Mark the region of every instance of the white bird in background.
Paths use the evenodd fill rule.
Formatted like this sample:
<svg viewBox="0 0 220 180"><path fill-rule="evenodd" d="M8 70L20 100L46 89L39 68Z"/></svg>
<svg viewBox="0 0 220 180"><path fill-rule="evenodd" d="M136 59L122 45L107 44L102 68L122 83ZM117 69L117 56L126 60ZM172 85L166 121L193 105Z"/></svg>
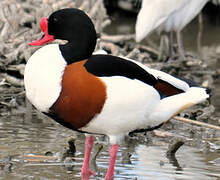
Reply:
<svg viewBox="0 0 220 180"><path fill-rule="evenodd" d="M169 32L176 31L177 35L178 51L181 58L185 59L185 57L181 35L181 30L201 11L204 6L209 0L143 0L141 9L137 17L136 28L136 41L139 42L147 36L153 31L157 29L159 32L164 31Z"/></svg>
<svg viewBox="0 0 220 180"><path fill-rule="evenodd" d="M211 2L215 5L220 5L220 0L212 0Z"/></svg>

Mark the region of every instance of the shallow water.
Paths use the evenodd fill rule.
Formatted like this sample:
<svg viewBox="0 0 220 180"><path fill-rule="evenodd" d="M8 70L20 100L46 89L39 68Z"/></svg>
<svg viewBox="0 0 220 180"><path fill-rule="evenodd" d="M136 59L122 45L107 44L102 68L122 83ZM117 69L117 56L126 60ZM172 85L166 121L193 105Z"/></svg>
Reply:
<svg viewBox="0 0 220 180"><path fill-rule="evenodd" d="M0 179L9 180L16 179L80 179L80 171L83 160L84 136L75 133L57 124L50 120L41 120L34 117L32 122L24 122L23 117L13 116L1 118L0 139L0 150L1 148L0 159L5 166L9 166L9 162L13 164L11 168L6 167L0 168ZM131 138L124 145L120 146L115 171L115 179L169 179L202 179L200 180L216 179L220 178L220 153L210 151L204 152L196 148L185 145L177 152L176 159L168 158L166 155L168 144L158 139L152 142L144 144L136 141L136 139ZM104 176L108 166L108 146L104 145L102 151L98 156L96 161L91 161L91 168L97 173L96 177L91 177L91 179L102 179ZM68 138L73 135L77 136L76 143L77 152L70 162L65 163L62 159L62 155ZM55 159L47 160L47 163L43 157L44 162L42 161L34 161L33 158L27 158L26 155L34 154L35 155L43 155L48 151L53 152ZM105 142L102 137L98 137L96 142L103 143Z"/></svg>

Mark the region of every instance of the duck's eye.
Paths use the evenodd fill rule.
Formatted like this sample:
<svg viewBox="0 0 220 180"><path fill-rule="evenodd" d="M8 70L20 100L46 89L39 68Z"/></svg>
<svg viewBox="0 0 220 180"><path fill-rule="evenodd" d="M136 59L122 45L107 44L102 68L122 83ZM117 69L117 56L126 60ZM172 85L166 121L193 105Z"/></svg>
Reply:
<svg viewBox="0 0 220 180"><path fill-rule="evenodd" d="M55 22L58 22L58 19L57 18L53 18L54 23Z"/></svg>

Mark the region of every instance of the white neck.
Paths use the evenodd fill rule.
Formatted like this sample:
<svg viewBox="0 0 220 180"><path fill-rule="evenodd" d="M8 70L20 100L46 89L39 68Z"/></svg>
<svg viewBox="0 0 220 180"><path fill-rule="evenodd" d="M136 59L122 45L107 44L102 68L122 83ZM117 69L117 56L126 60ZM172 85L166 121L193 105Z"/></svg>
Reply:
<svg viewBox="0 0 220 180"><path fill-rule="evenodd" d="M51 44L43 47L39 49L31 56L26 65L25 70L24 79L26 94L27 97L34 106L39 110L43 112L48 112L50 107L52 106L59 96L61 89L62 76L66 66L66 62L63 57L59 48L59 44Z"/></svg>

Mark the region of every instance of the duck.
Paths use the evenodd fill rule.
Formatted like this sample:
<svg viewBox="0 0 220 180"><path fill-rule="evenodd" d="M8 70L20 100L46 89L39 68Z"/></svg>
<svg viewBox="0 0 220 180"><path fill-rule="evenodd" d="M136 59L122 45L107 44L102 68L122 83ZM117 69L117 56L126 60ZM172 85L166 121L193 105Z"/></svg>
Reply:
<svg viewBox="0 0 220 180"><path fill-rule="evenodd" d="M136 42L140 42L142 40L155 30L159 32L163 31L167 32L171 32L170 36L172 34L172 30L176 32L178 48L178 52L181 59L186 59L182 39L181 32L185 26L193 20L199 13L208 1L209 0L177 0L179 1L173 0L153 0L155 1L147 0L142 0L142 5L137 17L135 28L135 38ZM170 56L173 56L172 42L172 35L170 40Z"/></svg>
<svg viewBox="0 0 220 180"><path fill-rule="evenodd" d="M24 80L26 96L36 109L50 117L57 122L65 127L81 133L86 133L84 159L81 172L83 179L87 179L92 175L96 175L89 166L90 155L94 141L94 135L98 134L105 135L109 138L110 150L109 166L106 174L105 179L109 180L114 178L114 168L117 156L119 145L126 135L130 133L157 128L183 110L203 101L210 97L210 93L209 89L191 85L191 82L182 80L164 72L150 68L134 60L107 54L93 54L96 45L97 37L96 31L93 23L89 16L83 11L75 8L66 8L55 11L48 17L43 17L40 22L40 25L43 36L39 39L30 43L31 46L43 46L35 51L28 61L25 67ZM50 43L56 39L66 40L66 44Z"/></svg>

